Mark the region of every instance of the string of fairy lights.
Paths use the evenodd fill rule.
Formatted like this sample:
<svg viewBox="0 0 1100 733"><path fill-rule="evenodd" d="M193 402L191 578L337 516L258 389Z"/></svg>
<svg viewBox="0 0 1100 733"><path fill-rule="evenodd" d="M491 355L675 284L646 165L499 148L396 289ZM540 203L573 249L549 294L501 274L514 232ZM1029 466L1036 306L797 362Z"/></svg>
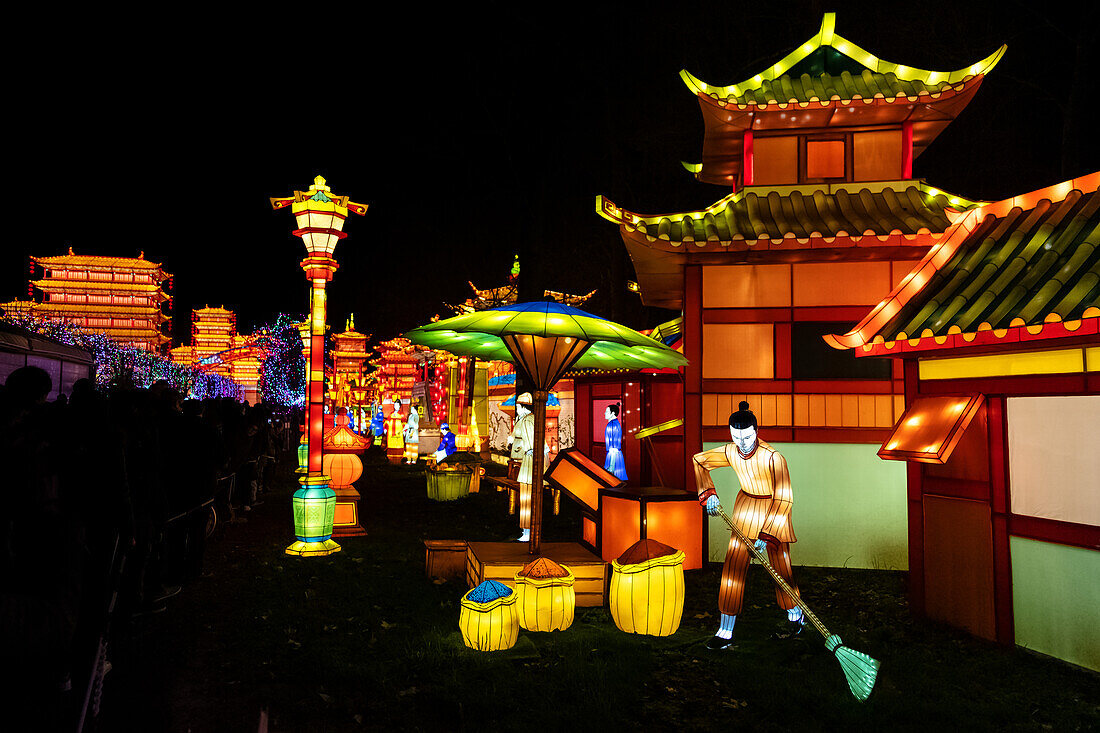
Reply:
<svg viewBox="0 0 1100 733"><path fill-rule="evenodd" d="M4 322L66 345L85 350L91 354L96 365L95 378L97 385L104 388L129 382L136 387L147 388L161 379L182 393L194 399L229 397L240 400L241 390L236 383L222 376L177 364L158 354L115 342L103 333L86 330L68 321L51 319L32 315L13 315L2 318Z"/></svg>

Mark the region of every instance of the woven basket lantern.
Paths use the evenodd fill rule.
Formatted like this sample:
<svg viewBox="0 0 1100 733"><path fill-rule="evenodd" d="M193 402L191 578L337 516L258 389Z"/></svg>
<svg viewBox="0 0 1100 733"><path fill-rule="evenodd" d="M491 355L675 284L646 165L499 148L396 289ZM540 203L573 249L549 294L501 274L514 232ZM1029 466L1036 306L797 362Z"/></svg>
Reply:
<svg viewBox="0 0 1100 733"><path fill-rule="evenodd" d="M470 491L472 471L468 466L458 464L453 466L443 467L433 467L429 466L426 470L428 498L438 501L451 501L466 497Z"/></svg>
<svg viewBox="0 0 1100 733"><path fill-rule="evenodd" d="M574 621L575 603L574 576L570 570L547 558L538 558L525 566L515 574L518 619L521 627L530 631L551 631L567 629Z"/></svg>
<svg viewBox="0 0 1100 733"><path fill-rule="evenodd" d="M644 539L631 546L618 558L612 561L612 574L610 588L610 606L613 619L617 627L624 632L656 636L669 636L677 631L682 617L685 590L683 566L685 553L654 540Z"/></svg>
<svg viewBox="0 0 1100 733"><path fill-rule="evenodd" d="M514 646L518 638L519 627L516 610L517 595L507 586L492 580L486 580L463 596L461 603L459 624L464 643L467 647L481 651L495 651L509 649Z"/></svg>

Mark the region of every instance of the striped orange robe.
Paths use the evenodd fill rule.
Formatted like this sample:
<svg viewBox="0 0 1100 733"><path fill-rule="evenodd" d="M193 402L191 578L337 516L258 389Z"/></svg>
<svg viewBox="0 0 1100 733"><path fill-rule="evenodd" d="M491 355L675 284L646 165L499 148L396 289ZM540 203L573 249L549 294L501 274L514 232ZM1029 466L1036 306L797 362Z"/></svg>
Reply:
<svg viewBox="0 0 1100 733"><path fill-rule="evenodd" d="M693 458L700 503L705 506L708 497L716 494L710 470L728 466L736 471L741 488L735 500L730 517L750 542L762 537L767 544L769 560L772 565L797 594L798 590L793 578L789 554L789 543L796 541L791 522L793 499L788 468L782 455L765 441L758 439L756 449L748 456L742 455L734 442L696 454ZM724 563L719 596L719 608L722 614L737 615L742 611L745 579L751 554L749 549L732 534ZM785 610L796 607L794 600L777 586L776 595L779 606Z"/></svg>

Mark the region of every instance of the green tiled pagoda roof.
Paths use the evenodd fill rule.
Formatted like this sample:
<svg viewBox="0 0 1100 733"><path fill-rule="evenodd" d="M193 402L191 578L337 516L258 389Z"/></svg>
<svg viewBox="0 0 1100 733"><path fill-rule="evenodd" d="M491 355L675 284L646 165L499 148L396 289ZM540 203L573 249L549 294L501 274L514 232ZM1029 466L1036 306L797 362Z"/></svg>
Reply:
<svg viewBox="0 0 1100 733"><path fill-rule="evenodd" d="M892 186L853 184L831 190L789 187L749 187L730 195L703 211L657 216L637 216L624 211L620 222L650 238L674 242L728 242L746 240L822 237L902 234L913 235L924 232L942 232L951 224L945 209L965 210L976 206L974 202L951 196L919 182L901 182Z"/></svg>
<svg viewBox="0 0 1100 733"><path fill-rule="evenodd" d="M1043 198L1032 209L1013 208L1006 216L987 217L967 238L951 258L921 292L919 296L911 300L881 329L884 337L904 333L913 337L929 330L934 335L946 334L954 325L964 332L976 330L984 322L994 329L1008 328L1017 317L1026 324L1041 324L1048 315L1056 314L1064 321L1079 318L1088 307L1100 305L1100 194L1074 191L1057 204Z"/></svg>
<svg viewBox="0 0 1100 733"><path fill-rule="evenodd" d="M929 84L919 79L899 79L894 73L884 74L864 69L853 74L846 70L837 75L823 74L812 78L807 72L798 77L784 75L774 80L764 80L759 87L745 90L741 95L728 97L726 101L741 104L765 105L780 102L804 102L835 99L841 100L902 97L915 98L919 95L939 93L951 88L952 84L945 80L935 84Z"/></svg>
<svg viewBox="0 0 1100 733"><path fill-rule="evenodd" d="M835 348L871 347L899 342L916 349L956 334L1005 333L1015 328L1043 329L1045 324L1072 323L1100 315L1100 172L1024 195L982 206L957 218L942 242L932 249L907 277L850 332L825 338ZM1072 334L1077 327L1068 327L1066 333Z"/></svg>
<svg viewBox="0 0 1100 733"><path fill-rule="evenodd" d="M712 86L682 70L681 75L687 85L695 92L725 103L764 105L796 103L805 104L811 101L843 100L884 98L891 100L902 97L912 101L922 95L938 94L986 73L997 64L1005 50L1004 45L981 61L955 71L931 71L918 69L880 59L835 32L835 13L826 13L818 33L764 72L740 83L728 86Z"/></svg>

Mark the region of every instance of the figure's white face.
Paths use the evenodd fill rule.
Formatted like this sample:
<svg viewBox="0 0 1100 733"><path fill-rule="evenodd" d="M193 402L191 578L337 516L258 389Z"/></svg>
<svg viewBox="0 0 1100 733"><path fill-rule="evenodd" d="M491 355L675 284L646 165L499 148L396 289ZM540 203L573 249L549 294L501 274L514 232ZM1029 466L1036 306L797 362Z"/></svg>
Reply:
<svg viewBox="0 0 1100 733"><path fill-rule="evenodd" d="M609 421L614 418L614 415L609 406L605 409L605 420Z"/></svg>
<svg viewBox="0 0 1100 733"><path fill-rule="evenodd" d="M530 411L526 405L520 403L516 403L516 412L519 417L522 417L530 413Z"/></svg>
<svg viewBox="0 0 1100 733"><path fill-rule="evenodd" d="M731 427L730 430L732 440L737 446L741 453L746 454L751 453L756 446L757 438L757 431L755 427L750 426L742 429Z"/></svg>

